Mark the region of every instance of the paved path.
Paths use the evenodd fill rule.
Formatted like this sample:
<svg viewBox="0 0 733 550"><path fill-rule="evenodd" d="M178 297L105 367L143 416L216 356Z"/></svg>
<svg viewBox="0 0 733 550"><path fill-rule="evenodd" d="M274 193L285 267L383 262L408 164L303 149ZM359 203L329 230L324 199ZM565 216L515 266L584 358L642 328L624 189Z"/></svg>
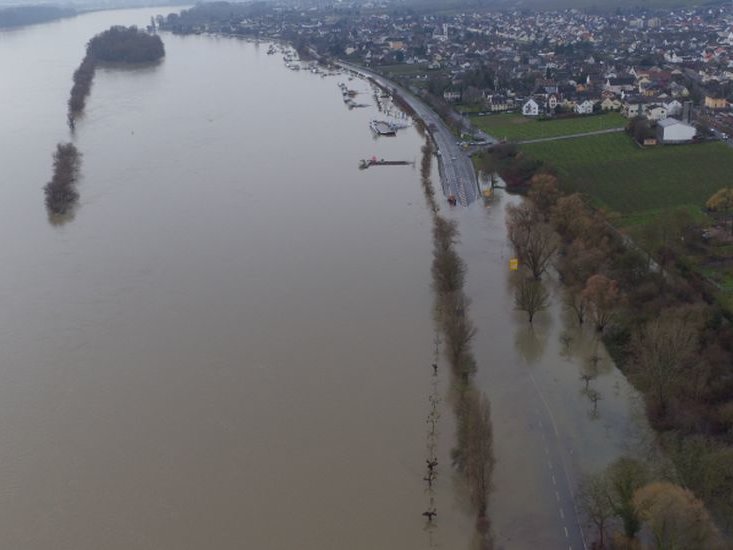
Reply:
<svg viewBox="0 0 733 550"><path fill-rule="evenodd" d="M580 521L575 494L574 484L571 480L566 463L563 457L564 445L551 409L531 371L528 374L538 400L533 412L537 423L532 427L541 437L547 469L545 473L552 485L549 491L554 493L555 500L554 504L557 511L558 538L562 540L564 534L564 540L568 550L587 550L587 545ZM549 503L548 508L553 506Z"/></svg>
<svg viewBox="0 0 733 550"><path fill-rule="evenodd" d="M614 128L589 132L558 136L543 138L521 141L513 142L521 145L546 142L579 138L590 136L600 135L623 132L626 129L622 128Z"/></svg>
<svg viewBox="0 0 733 550"><path fill-rule="evenodd" d="M429 129L438 150L439 168L443 191L446 196L454 195L462 206L467 206L479 198L479 191L475 171L470 158L459 146L456 138L436 113L421 100L403 87L370 70L343 62L336 62L343 67L371 78L389 90L396 90L401 97L410 104L416 113Z"/></svg>

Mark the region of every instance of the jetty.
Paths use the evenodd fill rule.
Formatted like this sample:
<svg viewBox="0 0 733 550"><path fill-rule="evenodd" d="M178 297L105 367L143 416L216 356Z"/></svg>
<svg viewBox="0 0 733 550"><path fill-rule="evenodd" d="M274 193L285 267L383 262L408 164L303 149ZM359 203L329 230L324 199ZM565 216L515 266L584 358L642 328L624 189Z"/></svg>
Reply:
<svg viewBox="0 0 733 550"><path fill-rule="evenodd" d="M385 166L408 165L414 165L414 162L397 160L392 160L378 159L375 157L368 159L362 159L359 163L359 169L363 170L368 168L372 166Z"/></svg>
<svg viewBox="0 0 733 550"><path fill-rule="evenodd" d="M374 134L378 136L395 136L397 131L409 127L409 124L402 121L378 120L372 120L370 123L370 127Z"/></svg>
<svg viewBox="0 0 733 550"><path fill-rule="evenodd" d="M385 121L377 120L372 120L370 123L370 127L373 133L378 136L396 136L396 128L389 123Z"/></svg>

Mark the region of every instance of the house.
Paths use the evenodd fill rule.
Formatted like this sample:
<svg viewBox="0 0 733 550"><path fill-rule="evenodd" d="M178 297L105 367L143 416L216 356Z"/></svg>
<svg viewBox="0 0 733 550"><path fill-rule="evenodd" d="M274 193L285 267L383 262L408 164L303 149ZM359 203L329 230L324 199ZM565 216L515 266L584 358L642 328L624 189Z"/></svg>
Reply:
<svg viewBox="0 0 733 550"><path fill-rule="evenodd" d="M670 101L663 104L667 111L667 116L676 116L682 114L683 108L682 103L675 99Z"/></svg>
<svg viewBox="0 0 733 550"><path fill-rule="evenodd" d="M676 82L672 82L670 85L670 91L673 97L688 97L690 94L688 88Z"/></svg>
<svg viewBox="0 0 733 550"><path fill-rule="evenodd" d="M692 141L696 134L696 129L692 126L672 118L661 120L657 123L657 137L658 141L664 144L673 144L686 143Z"/></svg>
<svg viewBox="0 0 733 550"><path fill-rule="evenodd" d="M644 104L637 101L628 101L624 104L622 114L627 118L632 119L637 117L642 116Z"/></svg>
<svg viewBox="0 0 733 550"><path fill-rule="evenodd" d="M622 108L622 103L618 99L607 97L601 103L601 109L604 111L618 111Z"/></svg>
<svg viewBox="0 0 733 550"><path fill-rule="evenodd" d="M584 115L592 114L594 109L594 102L590 100L586 100L581 103L575 105L575 111L577 114Z"/></svg>
<svg viewBox="0 0 733 550"><path fill-rule="evenodd" d="M606 90L618 94L622 92L629 92L635 90L636 81L634 77L621 77L617 78L607 78L604 88Z"/></svg>
<svg viewBox="0 0 733 550"><path fill-rule="evenodd" d="M660 121L666 119L668 115L667 109L663 105L655 104L649 104L645 110L645 114L647 118L651 121Z"/></svg>
<svg viewBox="0 0 733 550"><path fill-rule="evenodd" d="M726 98L711 96L706 94L705 101L705 107L711 109L719 110L720 109L725 109L729 106Z"/></svg>
<svg viewBox="0 0 733 550"><path fill-rule="evenodd" d="M522 114L525 116L539 116L539 104L533 99L529 99L522 107Z"/></svg>
<svg viewBox="0 0 733 550"><path fill-rule="evenodd" d="M443 98L447 101L452 102L456 102L460 101L462 96L460 91L456 90L447 90L443 92Z"/></svg>
<svg viewBox="0 0 733 550"><path fill-rule="evenodd" d="M490 95L486 95L487 104L488 108L491 112L505 112L514 109L514 101L510 99L503 95L495 94Z"/></svg>

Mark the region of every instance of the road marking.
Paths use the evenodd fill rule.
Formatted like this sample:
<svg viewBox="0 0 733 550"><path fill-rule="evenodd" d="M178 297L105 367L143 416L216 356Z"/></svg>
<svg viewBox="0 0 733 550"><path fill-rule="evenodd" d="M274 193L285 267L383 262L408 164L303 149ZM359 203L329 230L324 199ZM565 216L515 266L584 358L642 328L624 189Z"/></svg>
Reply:
<svg viewBox="0 0 733 550"><path fill-rule="evenodd" d="M548 463L548 467L551 471L553 468L552 462L548 460L547 465Z"/></svg>
<svg viewBox="0 0 733 550"><path fill-rule="evenodd" d="M565 519L564 514L564 512L563 508L560 508L559 510L561 518L561 519Z"/></svg>
<svg viewBox="0 0 733 550"><path fill-rule="evenodd" d="M556 485L556 479L553 473L552 478L553 485Z"/></svg>
<svg viewBox="0 0 733 550"><path fill-rule="evenodd" d="M547 446L546 445L544 449L546 454L548 457L549 455L549 451Z"/></svg>
<svg viewBox="0 0 733 550"><path fill-rule="evenodd" d="M555 491L556 499L559 503L560 502L560 498L559 493L558 491Z"/></svg>
<svg viewBox="0 0 733 550"><path fill-rule="evenodd" d="M566 538L569 538L569 536L568 532L567 527L564 526L563 528L565 533Z"/></svg>
<svg viewBox="0 0 733 550"><path fill-rule="evenodd" d="M536 391L544 405L547 411L553 427L556 437L559 437L559 432L552 412L544 396L540 390L532 373L530 373L529 376L533 384Z"/></svg>

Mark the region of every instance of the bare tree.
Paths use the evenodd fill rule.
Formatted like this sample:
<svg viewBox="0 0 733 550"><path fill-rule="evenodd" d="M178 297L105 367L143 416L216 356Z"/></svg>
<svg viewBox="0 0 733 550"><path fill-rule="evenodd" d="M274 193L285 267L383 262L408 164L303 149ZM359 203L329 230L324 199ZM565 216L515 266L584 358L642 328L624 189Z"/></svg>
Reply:
<svg viewBox="0 0 733 550"><path fill-rule="evenodd" d="M593 318L597 330L601 332L614 317L619 306L620 294L617 282L600 274L596 274L589 278L582 293L582 298L587 302L589 310Z"/></svg>
<svg viewBox="0 0 733 550"><path fill-rule="evenodd" d="M541 217L535 205L527 200L517 205L508 205L506 209L507 216L506 221L508 236L514 247L518 251L523 245L527 234L535 224L541 222Z"/></svg>
<svg viewBox="0 0 733 550"><path fill-rule="evenodd" d="M600 392L592 388L586 389L586 395L593 405L593 409L588 413L592 419L597 419L599 415L598 410L598 403L602 398Z"/></svg>
<svg viewBox="0 0 733 550"><path fill-rule="evenodd" d="M543 222L537 208L528 201L517 206L511 204L507 208L507 225L508 235L520 260L530 271L535 279L539 279L546 270L560 243L559 238L550 224Z"/></svg>
<svg viewBox="0 0 733 550"><path fill-rule="evenodd" d="M673 314L667 316L659 317L647 323L640 333L633 337L630 347L634 371L637 377L650 392L660 413L665 414L672 393L675 387L681 383L686 369L694 360L698 345L698 329L695 323L683 316L679 317Z"/></svg>
<svg viewBox="0 0 733 550"><path fill-rule="evenodd" d="M556 177L550 174L544 173L540 173L533 176L530 181L530 190L527 197L535 204L539 211L543 213L545 217L549 216L550 211L560 197L560 192L558 188L558 181Z"/></svg>
<svg viewBox="0 0 733 550"><path fill-rule="evenodd" d="M547 308L549 304L549 295L541 282L530 278L522 277L515 294L515 307L517 310L527 312L529 323L532 323L535 315L539 312Z"/></svg>
<svg viewBox="0 0 733 550"><path fill-rule="evenodd" d="M609 481L604 472L585 476L580 482L577 494L577 501L580 508L597 529L598 548L602 550L605 546L605 530L610 519L614 517L614 510L609 497Z"/></svg>
<svg viewBox="0 0 733 550"><path fill-rule="evenodd" d="M577 320L579 325L583 325L587 314L588 307L588 303L582 292L575 291L574 289L569 289L565 297L564 304L566 309L574 314Z"/></svg>
<svg viewBox="0 0 733 550"><path fill-rule="evenodd" d="M629 540L633 540L641 527L641 520L634 502L634 494L636 490L645 484L648 478L648 472L646 466L639 461L626 457L622 457L611 464L607 469L606 473L609 485L609 499L615 515L621 519L625 535Z"/></svg>
<svg viewBox="0 0 733 550"><path fill-rule="evenodd" d="M534 278L538 279L544 274L548 267L559 246L560 242L558 237L549 223L542 223L534 226L527 236L523 251L519 254L532 273Z"/></svg>
<svg viewBox="0 0 733 550"><path fill-rule="evenodd" d="M488 506L488 498L491 487L491 477L495 462L493 451L493 429L491 419L490 403L485 395L479 394L475 389L466 393L465 398L465 416L464 420L466 428L465 474L467 479L472 500L477 509L479 521L486 518Z"/></svg>

